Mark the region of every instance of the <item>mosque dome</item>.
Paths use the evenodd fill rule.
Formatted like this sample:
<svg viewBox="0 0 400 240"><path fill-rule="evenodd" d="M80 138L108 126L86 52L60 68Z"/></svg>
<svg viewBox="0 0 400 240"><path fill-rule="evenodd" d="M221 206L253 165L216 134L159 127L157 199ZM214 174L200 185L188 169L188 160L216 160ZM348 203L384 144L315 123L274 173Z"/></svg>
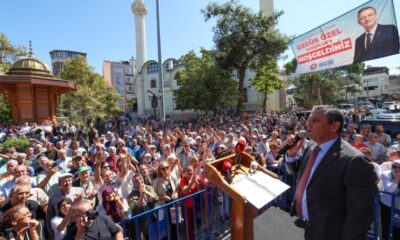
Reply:
<svg viewBox="0 0 400 240"><path fill-rule="evenodd" d="M32 57L28 57L17 60L14 64L13 64L8 73L8 75L30 76L35 77L49 78L56 79L52 72L50 70L48 66L43 62L39 60Z"/></svg>

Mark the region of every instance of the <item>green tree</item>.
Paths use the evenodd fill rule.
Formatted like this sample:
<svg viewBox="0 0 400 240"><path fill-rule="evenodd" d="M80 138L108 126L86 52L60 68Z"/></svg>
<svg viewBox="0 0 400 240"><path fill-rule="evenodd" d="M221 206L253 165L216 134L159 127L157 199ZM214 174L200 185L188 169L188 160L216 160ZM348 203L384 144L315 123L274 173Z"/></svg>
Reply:
<svg viewBox="0 0 400 240"><path fill-rule="evenodd" d="M121 113L121 110L118 104L122 96L116 92L110 85L108 85L100 75L94 72L94 68L86 63L86 59L79 55L77 58L72 59L67 59L65 63L65 70L61 72L61 78L74 81L78 85L78 90L74 92L70 92L63 95L61 101L61 105L64 111L67 110L71 115L71 117L75 117L79 116L83 119L89 117L93 119L99 118L104 119Z"/></svg>
<svg viewBox="0 0 400 240"><path fill-rule="evenodd" d="M263 98L262 107L263 113L264 111L265 113L267 104L268 94L273 92L273 90L280 89L284 86L284 82L283 81L279 76L279 69L275 61L270 61L257 68L255 77L250 79L250 83L255 87L257 91L264 94Z"/></svg>
<svg viewBox="0 0 400 240"><path fill-rule="evenodd" d="M239 80L238 85L238 94L236 110L236 114L240 115L244 100L244 89L243 87L247 69L255 69L268 59L275 59L287 49L288 42L288 38L282 34L275 28L278 18L282 13L274 13L271 17L267 17L261 12L255 14L248 8L238 5L237 1L230 1L222 5L215 3L211 3L202 11L206 21L216 18L216 25L213 29L214 33L214 40L217 52L215 57L220 66L225 69L237 71Z"/></svg>
<svg viewBox="0 0 400 240"><path fill-rule="evenodd" d="M284 65L286 75L291 75L289 74L294 73L297 67L297 62L296 58L293 58L293 59L285 64Z"/></svg>
<svg viewBox="0 0 400 240"><path fill-rule="evenodd" d="M5 101L4 95L0 93L0 123L7 124L11 123L11 112L9 104Z"/></svg>
<svg viewBox="0 0 400 240"><path fill-rule="evenodd" d="M16 45L12 44L4 33L0 33L0 74L5 73L7 73L10 67L15 60L22 56L26 56L26 50L24 46Z"/></svg>
<svg viewBox="0 0 400 240"><path fill-rule="evenodd" d="M360 76L361 72L364 67L364 63L359 63L343 67L325 70L313 73L307 73L293 78L293 83L295 86L294 96L297 104L306 108L310 108L314 105L334 104L345 101L340 93L344 90L348 92L354 92L359 91L357 87L360 83Z"/></svg>
<svg viewBox="0 0 400 240"><path fill-rule="evenodd" d="M12 44L4 33L0 33L0 75L8 72L9 69L15 60L22 56L26 56L26 51L24 46L14 45ZM10 108L9 104L5 101L5 97L1 91L0 94L0 123L11 123L11 115Z"/></svg>
<svg viewBox="0 0 400 240"><path fill-rule="evenodd" d="M181 58L181 62L185 64L185 70L176 73L175 77L181 84L181 85L174 100L177 104L177 109L183 110L187 109L202 110L208 112L212 110L215 114L218 109L231 106L236 98L236 82L231 78L231 74L228 70L221 69L213 59L212 53L201 48L201 57L199 57L192 51L188 53Z"/></svg>

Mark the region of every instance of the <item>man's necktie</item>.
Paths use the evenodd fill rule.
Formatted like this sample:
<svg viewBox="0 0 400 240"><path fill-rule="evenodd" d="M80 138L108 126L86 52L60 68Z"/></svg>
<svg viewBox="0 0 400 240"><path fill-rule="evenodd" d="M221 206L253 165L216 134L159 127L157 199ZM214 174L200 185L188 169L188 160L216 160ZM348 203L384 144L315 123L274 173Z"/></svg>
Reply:
<svg viewBox="0 0 400 240"><path fill-rule="evenodd" d="M371 46L371 38L372 34L371 33L367 33L366 49L367 50L369 50Z"/></svg>
<svg viewBox="0 0 400 240"><path fill-rule="evenodd" d="M296 203L296 212L298 217L301 218L303 217L302 210L302 197L304 193L305 189L311 173L312 168L317 158L319 151L321 150L319 146L316 146L313 150L310 156L304 171L299 182L296 193L295 197Z"/></svg>

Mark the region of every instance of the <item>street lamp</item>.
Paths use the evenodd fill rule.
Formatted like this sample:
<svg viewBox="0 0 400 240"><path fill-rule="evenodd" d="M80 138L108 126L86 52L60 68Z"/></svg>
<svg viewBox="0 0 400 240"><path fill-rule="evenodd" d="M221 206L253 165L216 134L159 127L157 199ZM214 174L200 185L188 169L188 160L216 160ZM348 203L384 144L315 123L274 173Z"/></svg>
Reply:
<svg viewBox="0 0 400 240"><path fill-rule="evenodd" d="M147 92L149 99L151 102L151 106L153 109L153 115L155 120L157 120L156 107L157 109L158 103L158 97L155 93L150 90L147 90Z"/></svg>

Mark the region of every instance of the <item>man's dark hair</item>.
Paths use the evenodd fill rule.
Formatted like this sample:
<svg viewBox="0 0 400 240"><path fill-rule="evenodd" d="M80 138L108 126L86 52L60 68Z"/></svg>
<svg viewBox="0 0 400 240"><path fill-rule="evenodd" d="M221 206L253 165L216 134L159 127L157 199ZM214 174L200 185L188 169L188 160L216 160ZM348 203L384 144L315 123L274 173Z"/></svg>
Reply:
<svg viewBox="0 0 400 240"><path fill-rule="evenodd" d="M338 131L339 135L343 129L344 123L344 116L342 112L338 109L333 107L317 107L313 110L320 110L325 112L325 115L329 124L332 124L337 121L341 124L340 125Z"/></svg>
<svg viewBox="0 0 400 240"><path fill-rule="evenodd" d="M368 9L372 9L376 14L376 9L374 7L370 6L366 6L366 7L361 8L358 12L357 16L359 16L361 12L362 12Z"/></svg>

